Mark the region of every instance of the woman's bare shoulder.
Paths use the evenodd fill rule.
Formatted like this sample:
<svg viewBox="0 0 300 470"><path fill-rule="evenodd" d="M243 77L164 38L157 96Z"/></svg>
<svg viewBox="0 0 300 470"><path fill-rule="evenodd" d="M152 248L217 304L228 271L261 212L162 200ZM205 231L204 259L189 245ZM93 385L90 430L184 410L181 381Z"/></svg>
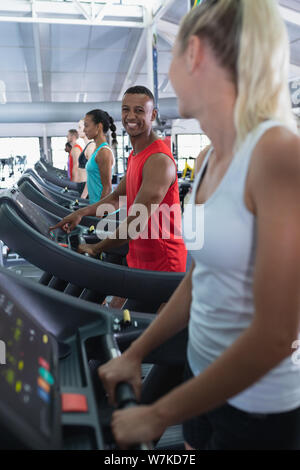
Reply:
<svg viewBox="0 0 300 470"><path fill-rule="evenodd" d="M207 154L211 147L211 145L209 145L203 149L198 156L196 160L195 167L195 173L196 175L199 171L202 165Z"/></svg>

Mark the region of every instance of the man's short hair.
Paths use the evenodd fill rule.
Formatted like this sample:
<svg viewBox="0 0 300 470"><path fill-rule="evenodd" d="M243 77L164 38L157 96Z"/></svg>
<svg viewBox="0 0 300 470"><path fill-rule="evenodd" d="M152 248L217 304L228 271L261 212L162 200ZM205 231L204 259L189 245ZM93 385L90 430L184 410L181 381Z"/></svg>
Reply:
<svg viewBox="0 0 300 470"><path fill-rule="evenodd" d="M151 90L144 86L134 86L129 88L125 91L124 95L129 94L142 94L147 95L153 102L155 108L156 106L155 99L153 94L151 91Z"/></svg>
<svg viewBox="0 0 300 470"><path fill-rule="evenodd" d="M71 129L67 132L70 134L76 137L77 140L79 137L78 131L75 129Z"/></svg>

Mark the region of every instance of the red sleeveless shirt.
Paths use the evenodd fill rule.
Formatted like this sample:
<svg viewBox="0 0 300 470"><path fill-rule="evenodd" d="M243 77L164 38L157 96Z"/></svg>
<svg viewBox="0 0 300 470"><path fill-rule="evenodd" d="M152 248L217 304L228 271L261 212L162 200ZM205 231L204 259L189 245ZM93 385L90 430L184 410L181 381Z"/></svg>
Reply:
<svg viewBox="0 0 300 470"><path fill-rule="evenodd" d="M185 272L187 252L181 236L181 214L177 176L176 181L169 189L164 199L157 210L153 213L148 222L148 226L143 233L149 238L143 239L140 235L137 239L129 241L129 252L127 256L127 260L128 266L132 268L156 271L179 272ZM143 168L148 158L157 153L164 154L167 158L171 158L176 168L176 164L170 149L162 140L157 140L145 149L136 155L130 154L128 161L126 177L127 215L134 201L141 186ZM172 208L171 212L168 208Z"/></svg>

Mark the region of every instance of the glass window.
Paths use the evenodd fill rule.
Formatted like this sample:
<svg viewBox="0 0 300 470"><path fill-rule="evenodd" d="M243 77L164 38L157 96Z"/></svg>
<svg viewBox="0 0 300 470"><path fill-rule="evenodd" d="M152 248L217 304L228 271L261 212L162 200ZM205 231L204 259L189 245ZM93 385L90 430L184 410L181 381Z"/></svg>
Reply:
<svg viewBox="0 0 300 470"><path fill-rule="evenodd" d="M35 163L39 160L40 156L39 140L38 137L23 138L15 137L9 138L0 138L0 158L6 158L26 155L27 159L27 167L33 167Z"/></svg>
<svg viewBox="0 0 300 470"><path fill-rule="evenodd" d="M15 137L11 137L9 138L0 138L0 184L1 188L7 188L14 184L19 178L21 173L27 168L34 167L34 164L39 160L40 156L39 140L38 137L25 138ZM6 159L12 159L8 162Z"/></svg>
<svg viewBox="0 0 300 470"><path fill-rule="evenodd" d="M186 160L189 166L193 167L195 158L197 158L199 154L206 146L210 144L210 139L204 134L177 134L177 144L178 166L178 170L183 171L185 167Z"/></svg>
<svg viewBox="0 0 300 470"><path fill-rule="evenodd" d="M52 156L53 166L58 168L61 169L65 170L67 169L68 161L68 153L65 152L65 145L67 141L66 137L51 137L51 144Z"/></svg>

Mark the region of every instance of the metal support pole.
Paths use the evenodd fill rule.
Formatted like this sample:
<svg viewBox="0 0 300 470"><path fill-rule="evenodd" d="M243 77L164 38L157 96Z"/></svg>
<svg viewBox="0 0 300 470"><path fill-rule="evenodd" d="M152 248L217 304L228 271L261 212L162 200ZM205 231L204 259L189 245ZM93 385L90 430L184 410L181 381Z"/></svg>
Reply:
<svg viewBox="0 0 300 470"><path fill-rule="evenodd" d="M153 93L154 91L154 79L153 56L153 36L152 13L152 9L148 4L146 8L147 28L146 39L147 49L146 47L147 55L147 75L148 87Z"/></svg>
<svg viewBox="0 0 300 470"><path fill-rule="evenodd" d="M46 125L43 125L43 149L44 155L46 160L49 161L48 158L48 149L47 138L47 134Z"/></svg>

